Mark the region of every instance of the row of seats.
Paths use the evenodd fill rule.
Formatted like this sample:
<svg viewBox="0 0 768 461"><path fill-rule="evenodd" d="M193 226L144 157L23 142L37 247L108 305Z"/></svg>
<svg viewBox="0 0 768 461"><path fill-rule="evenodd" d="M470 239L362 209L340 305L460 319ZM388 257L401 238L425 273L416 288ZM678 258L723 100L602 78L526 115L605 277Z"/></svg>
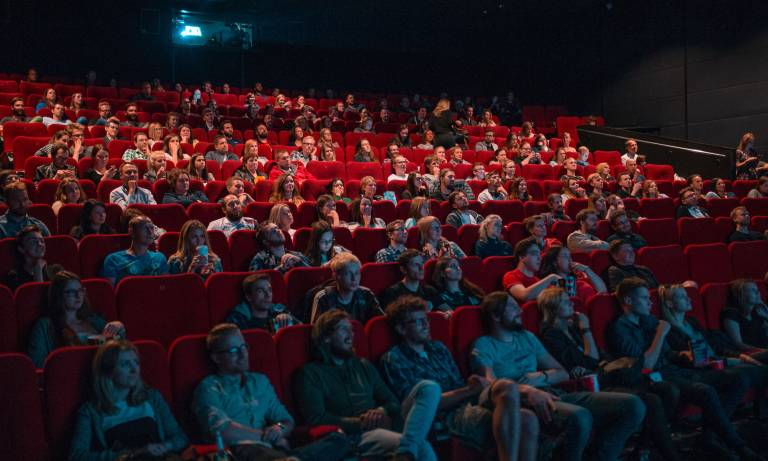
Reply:
<svg viewBox="0 0 768 461"><path fill-rule="evenodd" d="M32 362L25 355L13 353L0 354L0 387L3 395L13 395L14 399L4 399L0 406L0 418L12 422L2 436L0 452L5 459L49 460L52 452L61 455L67 452L77 410L88 398L90 365L96 346L62 348L55 351L47 359L42 372L42 400L37 389L37 374ZM205 333L179 335L165 350L162 344L149 340L134 341L140 353L143 379L151 386L159 390L170 404L175 415L193 442L202 440L191 410L193 390L203 378L214 371L205 348ZM250 348L249 361L250 369L264 373L270 380L279 397L293 415L300 416L295 404L292 382L298 369L311 360L311 325L298 325L282 329L273 337L263 330L244 331L244 337ZM481 320L479 308L467 306L458 308L450 320L437 313L429 313L432 338L442 342L450 349L463 376L469 374L469 353L475 340L486 332ZM376 362L396 341L384 317L376 317L363 326L354 321L356 354ZM725 304L728 287L724 282L704 285L700 293L693 289L687 290L693 305L692 315L709 328L719 328L719 312ZM598 346L605 347L605 330L619 311L613 295L596 295L587 304L586 309ZM535 301L523 305L523 325L532 332L538 332L540 320ZM470 459L471 453L455 445L452 459ZM653 312L658 316L658 298L653 292Z"/></svg>
<svg viewBox="0 0 768 461"><path fill-rule="evenodd" d="M81 269L93 308L109 319L120 318L134 339L153 339L168 344L174 338L183 334L202 331L221 321L241 297L240 282L249 272L228 272L213 274L205 282L196 275L188 274L153 277L127 277L113 289L104 279L87 279L96 275L93 271L104 255L116 248L95 248L91 252L81 253ZM660 283L678 283L684 280L694 280L701 286L711 283L726 283L736 278L762 279L766 271L764 263L768 257L768 241L721 244L696 244L683 248L678 245L641 247L637 255L637 264L649 266ZM1 305L16 306L1 316L9 321L2 324L8 331L1 336L6 342L2 350L13 350L25 347L29 329L44 305L47 282L23 284L12 297L8 288L2 287L6 299ZM270 270L275 301L285 303L292 312L298 309L306 292L332 277L329 267L300 267L289 270L284 276ZM514 268L514 257L498 256L481 259L474 255L460 260L465 276L487 292L503 289L501 282L503 275ZM364 263L361 272L361 285L369 288L377 295L402 277L397 263ZM607 251L598 250L588 254L575 254L574 260L588 265L599 274L611 264ZM430 279L434 261L427 262L425 278ZM240 245L237 254L248 253L248 245ZM113 240L126 239L124 235ZM234 260L234 251L229 260ZM251 238L250 247L255 246Z"/></svg>

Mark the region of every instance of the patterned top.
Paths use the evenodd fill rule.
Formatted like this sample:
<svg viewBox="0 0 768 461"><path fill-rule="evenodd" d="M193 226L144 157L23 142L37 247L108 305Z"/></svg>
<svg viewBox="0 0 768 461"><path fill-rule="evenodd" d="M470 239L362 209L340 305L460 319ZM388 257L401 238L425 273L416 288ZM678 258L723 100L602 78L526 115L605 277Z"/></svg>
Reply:
<svg viewBox="0 0 768 461"><path fill-rule="evenodd" d="M445 345L441 342L432 340L425 344L425 354L421 355L410 347L402 345L397 345L393 347L381 357L380 361L383 377L398 398L403 400L420 380L432 380L439 384L444 393L465 386L457 366L451 354Z"/></svg>
<svg viewBox="0 0 768 461"><path fill-rule="evenodd" d="M148 156L143 152L137 149L128 149L123 153L122 160L128 162L138 159L143 160L148 160Z"/></svg>
<svg viewBox="0 0 768 461"><path fill-rule="evenodd" d="M282 273L286 272L291 268L283 266L279 258L275 254L270 251L265 249L258 252L251 261L248 270L253 271L273 269ZM302 262L290 267L308 266L309 262L305 255L295 251L286 250L284 254L290 254L299 258Z"/></svg>
<svg viewBox="0 0 768 461"><path fill-rule="evenodd" d="M118 281L127 276L148 275L163 275L168 273L168 265L165 256L159 252L149 251L140 257L130 253L126 250L124 250L112 253L105 258L101 272L101 276L107 278L113 278L116 284Z"/></svg>
<svg viewBox="0 0 768 461"><path fill-rule="evenodd" d="M382 263L397 262L399 257L406 249L404 246L401 248L397 248L392 246L388 246L380 250L376 253L375 258L376 263Z"/></svg>
<svg viewBox="0 0 768 461"><path fill-rule="evenodd" d="M35 173L33 180L35 182L45 179L51 179L55 178L57 171L61 169L52 163L48 163L50 164L41 165L36 168ZM76 178L76 167L68 164L64 169L70 171Z"/></svg>
<svg viewBox="0 0 768 461"><path fill-rule="evenodd" d="M23 228L30 225L34 225L38 227L44 237L51 236L50 232L46 225L41 221L33 217L26 215L18 218L14 213L7 212L0 216L0 238L12 237L16 237Z"/></svg>
<svg viewBox="0 0 768 461"><path fill-rule="evenodd" d="M132 204L150 204L154 205L157 204L152 193L148 189L142 188L137 186L133 194L129 195L128 190L125 186L119 186L110 193L110 202L117 204L123 209Z"/></svg>
<svg viewBox="0 0 768 461"><path fill-rule="evenodd" d="M373 317L384 314L376 297L370 289L363 287L358 288L353 294L352 300L348 303L342 303L339 297L338 290L335 285L331 285L317 292L313 300L311 312L311 323L314 323L319 316L324 313L333 309L342 309L348 313L354 319L364 324Z"/></svg>
<svg viewBox="0 0 768 461"><path fill-rule="evenodd" d="M243 217L237 221L232 221L226 217L222 217L209 223L206 230L218 230L223 232L225 236L230 237L232 233L238 230L255 230L257 222L253 218Z"/></svg>

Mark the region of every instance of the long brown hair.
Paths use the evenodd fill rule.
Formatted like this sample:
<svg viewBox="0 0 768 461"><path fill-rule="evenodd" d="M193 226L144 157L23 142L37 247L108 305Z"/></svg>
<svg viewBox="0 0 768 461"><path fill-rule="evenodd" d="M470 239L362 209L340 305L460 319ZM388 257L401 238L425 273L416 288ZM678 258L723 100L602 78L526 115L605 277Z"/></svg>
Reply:
<svg viewBox="0 0 768 461"><path fill-rule="evenodd" d="M432 282L435 287L440 291L445 291L446 289L445 277L444 272L450 262L455 260L458 264L458 259L453 257L440 257L435 264L433 273ZM462 277L459 283L461 290L468 293L479 301L482 300L485 295L484 291L479 287L467 279L462 272Z"/></svg>
<svg viewBox="0 0 768 461"><path fill-rule="evenodd" d="M210 261L215 261L220 258L210 249L210 243L206 226L198 220L187 220L181 228L177 244L177 250L171 257L179 258L182 262L185 269L188 269L193 257L197 254L197 249L192 247L189 241L189 237L192 231L196 229L201 229L205 238L205 244L209 249L208 257Z"/></svg>
<svg viewBox="0 0 768 461"><path fill-rule="evenodd" d="M117 410L114 398L114 386L112 375L118 363L120 352L133 352L139 357L138 349L130 342L123 340L116 341L108 341L97 350L92 363L92 377L95 405L98 410L107 414L115 414ZM141 379L136 386L128 393L127 403L131 406L136 406L146 401L148 397L145 385Z"/></svg>

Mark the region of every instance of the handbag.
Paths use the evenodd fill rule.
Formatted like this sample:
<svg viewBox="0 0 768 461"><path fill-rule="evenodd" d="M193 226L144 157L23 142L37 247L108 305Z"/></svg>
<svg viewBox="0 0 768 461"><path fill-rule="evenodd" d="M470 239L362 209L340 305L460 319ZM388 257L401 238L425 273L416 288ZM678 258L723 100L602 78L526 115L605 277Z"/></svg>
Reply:
<svg viewBox="0 0 768 461"><path fill-rule="evenodd" d="M598 370L598 377L601 387L635 387L647 384L647 380L645 376L642 372L644 362L636 358L628 357L623 357L612 361L601 363Z"/></svg>

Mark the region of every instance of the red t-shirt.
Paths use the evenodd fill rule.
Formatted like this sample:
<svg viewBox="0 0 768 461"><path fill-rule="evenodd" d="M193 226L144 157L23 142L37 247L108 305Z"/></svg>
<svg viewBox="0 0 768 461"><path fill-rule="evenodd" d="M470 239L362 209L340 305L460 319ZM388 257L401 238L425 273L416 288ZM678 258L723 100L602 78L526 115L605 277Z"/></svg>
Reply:
<svg viewBox="0 0 768 461"><path fill-rule="evenodd" d="M514 270L506 273L503 277L502 283L506 291L512 286L520 284L527 288L541 280L535 275L530 277L526 276L519 268Z"/></svg>

